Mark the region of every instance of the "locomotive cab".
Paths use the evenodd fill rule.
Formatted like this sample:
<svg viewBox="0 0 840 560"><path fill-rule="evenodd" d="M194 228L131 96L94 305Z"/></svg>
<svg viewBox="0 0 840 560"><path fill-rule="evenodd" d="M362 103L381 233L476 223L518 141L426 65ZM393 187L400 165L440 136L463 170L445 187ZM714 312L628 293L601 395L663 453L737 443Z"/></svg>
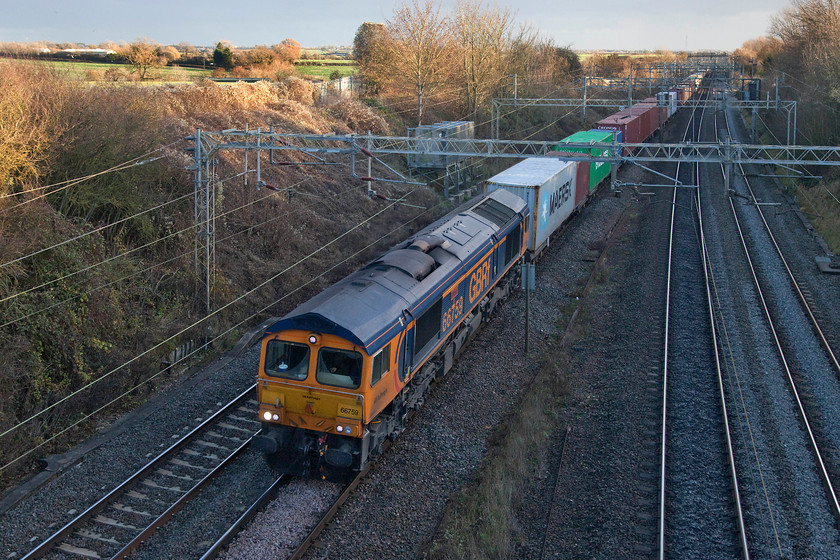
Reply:
<svg viewBox="0 0 840 560"><path fill-rule="evenodd" d="M374 360L359 347L334 335L297 331L282 331L266 337L263 341L258 386L260 418L263 424L262 433L254 439L253 445L265 454L271 464L295 475L334 478L329 470L358 471L365 462L367 451L365 402L364 387L369 386Z"/></svg>

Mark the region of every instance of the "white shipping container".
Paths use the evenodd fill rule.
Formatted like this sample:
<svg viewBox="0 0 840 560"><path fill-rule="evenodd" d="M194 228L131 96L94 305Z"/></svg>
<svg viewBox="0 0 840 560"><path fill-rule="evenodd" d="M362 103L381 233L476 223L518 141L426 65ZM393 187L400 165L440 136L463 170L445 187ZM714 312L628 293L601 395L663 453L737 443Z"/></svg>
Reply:
<svg viewBox="0 0 840 560"><path fill-rule="evenodd" d="M536 254L547 246L550 235L570 216L574 209L574 193L578 166L577 162L545 157L547 158L528 158L489 179L487 185L487 192L503 189L517 195L527 203L532 215L532 226L530 230L529 247Z"/></svg>
<svg viewBox="0 0 840 560"><path fill-rule="evenodd" d="M676 92L672 91L664 91L657 94L657 99L658 105L667 107L667 117L670 118L676 112L677 108L677 96Z"/></svg>

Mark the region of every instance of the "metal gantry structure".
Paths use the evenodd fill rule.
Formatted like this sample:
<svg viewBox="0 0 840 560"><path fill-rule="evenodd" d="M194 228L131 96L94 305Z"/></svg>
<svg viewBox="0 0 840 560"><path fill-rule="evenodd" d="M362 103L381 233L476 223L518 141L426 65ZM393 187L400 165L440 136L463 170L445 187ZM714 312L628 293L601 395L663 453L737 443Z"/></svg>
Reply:
<svg viewBox="0 0 840 560"><path fill-rule="evenodd" d="M194 177L195 271L195 276L199 284L196 293L203 293L205 300L205 311L209 314L213 307L211 296L215 278L215 194L216 156L213 149L213 143L203 140L201 130L197 129L194 137L188 139L194 140L194 164L192 168Z"/></svg>
<svg viewBox="0 0 840 560"><path fill-rule="evenodd" d="M219 152L225 150L243 150L256 152L256 169L244 171L256 173L257 184L261 184L260 171L260 156L262 152L291 151L322 157L327 155L346 156L353 170L356 157L403 156L409 155L452 156L488 158L561 157L565 160L610 162L613 169L613 185L617 167L624 163L632 163L647 168L645 164L683 161L690 162L723 164L726 170L724 188L728 190L734 164L765 164L790 168L798 166L840 166L840 147L821 146L737 144L727 140L715 143L612 143L604 144L564 143L562 155L554 151L558 143L554 141L475 139L439 139L369 135L328 135L276 133L271 131L231 129L219 132L196 131L193 141L195 184L196 270L202 284L207 311L212 310L212 294L215 272L215 162ZM565 150L577 148L585 149L586 153L573 153ZM591 154L602 150L610 156L596 156ZM372 177L359 177L353 173L354 177L371 182ZM752 107L739 101L737 107ZM703 102L694 102L698 107Z"/></svg>
<svg viewBox="0 0 840 560"><path fill-rule="evenodd" d="M491 139L470 139L348 135L281 134L272 131L231 129L218 132L196 131L193 141L195 184L195 261L199 292L203 292L207 313L213 309L212 292L215 279L215 216L216 164L218 153L224 150L245 150L245 186L249 173L255 173L257 186L264 184L260 176L261 153L268 151L270 163L275 151L294 151L311 156L318 161L283 163L298 165L337 165L322 158L329 154L348 157L351 177L368 183L370 193L370 182L394 180L371 177L371 161L375 159L400 178L395 182L410 182L397 171L381 160L379 156L454 156L458 158L497 158L562 157L567 160L608 162L612 164L612 185L616 186L616 168L625 161L647 168L644 164L681 161L724 164L726 189L735 163L767 164L789 167L800 165L840 165L840 147L782 146L756 145L753 131L753 144L715 143L671 144L655 143L633 144L626 143L592 144L563 143L565 149L584 148L583 153L555 152L556 141L499 140L499 121L503 107L580 107L585 121L587 108L620 108L634 104L634 93L647 88L648 93L672 88L688 76L700 72L713 77L710 87L713 99L681 101L681 107L752 110L754 124L758 109L786 110L788 114L787 144L796 144L796 102L779 100L779 87L777 82L775 100L735 100L726 92L743 89L745 71L723 53L706 53L681 62L654 63L631 65L630 75L625 78L598 77L596 65L590 66L589 75L582 77L580 89L574 86L565 89L582 91L581 98L565 99L519 98L514 75L514 97L492 99ZM595 90L627 91L626 99L601 99L588 97ZM357 156L368 158L367 176L360 176L355 173ZM248 152L256 152L256 168L248 169ZM606 148L611 156L592 156ZM791 115L794 122L791 136Z"/></svg>
<svg viewBox="0 0 840 560"><path fill-rule="evenodd" d="M628 106L627 100L605 99L591 99L569 98L562 99L536 98L494 98L491 102L491 137L498 140L500 123L504 107L514 107L519 109L529 107L556 107L581 108L581 118L586 119L586 108L611 108L622 109ZM768 110L784 110L787 114L788 127L786 140L788 144L796 144L796 134L797 102L770 98L768 93L767 99L751 101L728 99L688 100L679 102L681 107L717 109L732 108L738 110L751 110L753 117L753 122L756 123L756 114L759 109ZM793 126L791 129L791 118L793 118ZM753 132L753 141L755 141L755 132Z"/></svg>
<svg viewBox="0 0 840 560"><path fill-rule="evenodd" d="M661 91L673 88L682 80L694 73L702 71L715 78L709 87L711 99L683 101L680 106L710 108L719 107L724 102L730 107L737 109L748 109L752 111L752 143L757 142L756 131L757 113L758 109L786 111L787 125L786 144L796 144L797 112L797 102L780 99L778 79L775 84L775 95L772 99L768 90L765 100L735 100L725 94L731 91L740 91L746 82L753 80L752 74L747 78L743 64L738 64L728 58L726 62L721 61L722 56L710 55L682 63L650 63L646 65L630 65L630 76L618 78L597 76L597 67L590 68L591 74L581 77L581 87L566 87L570 91L581 91L581 97L565 98L546 98L501 97L491 99L491 138L500 139L500 121L506 107L514 108L511 112L529 108L547 107L566 108L580 108L581 119L585 121L588 108L610 108L623 109L642 99L633 97L638 91L648 89L648 97L655 91ZM625 98L590 98L591 92L596 91L619 91L628 93Z"/></svg>

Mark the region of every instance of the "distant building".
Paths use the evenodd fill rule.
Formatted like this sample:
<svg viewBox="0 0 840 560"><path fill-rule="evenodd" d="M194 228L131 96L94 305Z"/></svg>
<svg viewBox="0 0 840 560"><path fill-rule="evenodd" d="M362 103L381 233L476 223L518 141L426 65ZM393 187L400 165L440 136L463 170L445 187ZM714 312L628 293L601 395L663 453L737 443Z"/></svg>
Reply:
<svg viewBox="0 0 840 560"><path fill-rule="evenodd" d="M63 49L57 52L72 55L80 54L94 56L105 56L113 54L116 54L116 51L109 49L102 49L80 48L76 49L72 48L70 49Z"/></svg>

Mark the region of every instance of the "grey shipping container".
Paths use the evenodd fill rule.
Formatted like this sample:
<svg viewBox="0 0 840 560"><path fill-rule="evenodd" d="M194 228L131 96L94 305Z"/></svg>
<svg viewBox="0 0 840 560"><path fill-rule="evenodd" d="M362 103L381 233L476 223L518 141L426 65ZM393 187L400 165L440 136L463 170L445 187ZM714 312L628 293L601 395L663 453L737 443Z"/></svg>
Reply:
<svg viewBox="0 0 840 560"><path fill-rule="evenodd" d="M574 210L576 176L578 167L577 162L550 158L528 158L489 179L487 185L487 192L501 189L509 191L526 201L531 212L533 221L529 238L529 249L537 254L548 245L550 235L560 227Z"/></svg>

